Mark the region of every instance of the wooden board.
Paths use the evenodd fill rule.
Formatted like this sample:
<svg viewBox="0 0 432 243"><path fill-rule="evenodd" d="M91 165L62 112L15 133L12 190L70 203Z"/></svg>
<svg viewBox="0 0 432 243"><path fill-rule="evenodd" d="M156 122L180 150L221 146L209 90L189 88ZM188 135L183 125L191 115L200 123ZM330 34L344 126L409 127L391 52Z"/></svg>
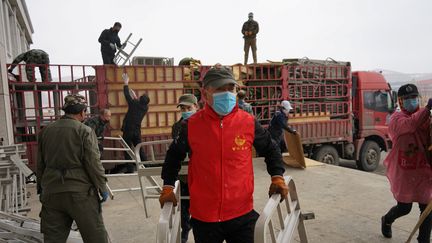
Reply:
<svg viewBox="0 0 432 243"><path fill-rule="evenodd" d="M303 149L300 136L298 133L293 134L285 131L284 134L285 141L287 145L288 149L289 156L283 157L286 164L293 167L300 168L306 168L306 166Z"/></svg>

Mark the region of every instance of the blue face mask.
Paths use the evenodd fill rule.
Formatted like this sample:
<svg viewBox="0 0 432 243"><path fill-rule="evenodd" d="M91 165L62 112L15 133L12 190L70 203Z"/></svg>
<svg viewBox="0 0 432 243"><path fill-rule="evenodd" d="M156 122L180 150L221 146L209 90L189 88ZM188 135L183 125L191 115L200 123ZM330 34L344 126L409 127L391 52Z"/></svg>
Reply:
<svg viewBox="0 0 432 243"><path fill-rule="evenodd" d="M195 113L195 111L185 111L187 112L182 112L181 115L184 120L187 119Z"/></svg>
<svg viewBox="0 0 432 243"><path fill-rule="evenodd" d="M411 113L415 112L418 108L419 106L419 102L418 98L411 98L409 99L404 99L403 101L403 105L404 109Z"/></svg>
<svg viewBox="0 0 432 243"><path fill-rule="evenodd" d="M236 104L236 95L231 92L227 91L225 92L217 93L213 94L213 103L212 107L216 113L217 113L222 116L224 116L228 114L232 111Z"/></svg>

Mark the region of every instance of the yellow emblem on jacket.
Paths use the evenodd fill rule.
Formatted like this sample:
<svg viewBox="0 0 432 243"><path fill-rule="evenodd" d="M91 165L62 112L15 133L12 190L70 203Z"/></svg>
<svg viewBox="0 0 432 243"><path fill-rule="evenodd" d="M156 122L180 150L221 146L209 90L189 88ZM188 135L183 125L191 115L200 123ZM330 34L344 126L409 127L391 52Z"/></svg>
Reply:
<svg viewBox="0 0 432 243"><path fill-rule="evenodd" d="M237 135L234 139L234 144L232 148L233 151L239 151L246 150L248 149L246 145L246 138L242 135Z"/></svg>

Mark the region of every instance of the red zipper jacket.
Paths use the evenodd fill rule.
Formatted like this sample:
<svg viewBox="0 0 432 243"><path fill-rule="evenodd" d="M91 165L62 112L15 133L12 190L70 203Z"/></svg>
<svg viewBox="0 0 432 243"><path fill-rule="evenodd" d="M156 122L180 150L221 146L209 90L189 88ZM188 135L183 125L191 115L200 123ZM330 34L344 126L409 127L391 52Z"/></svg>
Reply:
<svg viewBox="0 0 432 243"><path fill-rule="evenodd" d="M221 118L208 104L204 109L196 113L184 122L179 136L171 145L167 153L162 173L165 185L173 185L177 178L181 162L189 151L190 157L188 175L188 180L190 196L190 213L193 218L206 222L217 222L226 221L243 215L253 210L253 197L254 185L252 157L252 145L256 148L257 152L266 157L267 169L270 175L282 175L284 171L280 150L272 140L270 134L258 124L252 115L235 107L232 112Z"/></svg>

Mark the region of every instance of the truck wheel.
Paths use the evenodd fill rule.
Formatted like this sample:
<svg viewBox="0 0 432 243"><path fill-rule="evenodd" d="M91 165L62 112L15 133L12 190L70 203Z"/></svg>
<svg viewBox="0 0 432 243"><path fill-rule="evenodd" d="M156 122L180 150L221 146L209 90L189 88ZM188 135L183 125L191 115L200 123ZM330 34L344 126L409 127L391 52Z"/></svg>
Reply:
<svg viewBox="0 0 432 243"><path fill-rule="evenodd" d="M378 144L374 141L366 141L363 145L360 152L360 159L356 162L359 169L370 172L376 170L379 164L380 160L380 156L381 150Z"/></svg>
<svg viewBox="0 0 432 243"><path fill-rule="evenodd" d="M325 146L318 147L314 153L313 158L314 160L322 162L328 164L335 165L339 165L339 155L337 151L333 146L329 145L323 145Z"/></svg>

